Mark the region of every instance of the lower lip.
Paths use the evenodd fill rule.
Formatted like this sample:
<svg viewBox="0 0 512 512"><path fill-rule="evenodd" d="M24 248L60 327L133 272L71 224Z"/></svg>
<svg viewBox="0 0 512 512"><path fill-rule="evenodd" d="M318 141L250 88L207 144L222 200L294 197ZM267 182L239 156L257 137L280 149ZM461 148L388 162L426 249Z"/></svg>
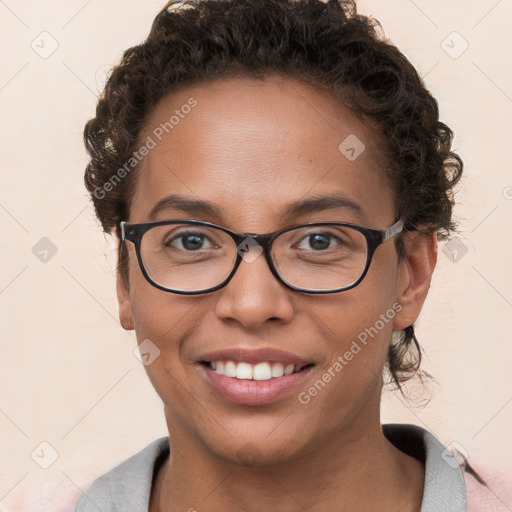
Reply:
<svg viewBox="0 0 512 512"><path fill-rule="evenodd" d="M226 376L216 372L208 366L202 365L202 368L206 377L209 382L222 396L235 403L249 405L262 405L271 403L281 398L299 386L304 380L312 367L308 367L296 373L263 381L238 379Z"/></svg>

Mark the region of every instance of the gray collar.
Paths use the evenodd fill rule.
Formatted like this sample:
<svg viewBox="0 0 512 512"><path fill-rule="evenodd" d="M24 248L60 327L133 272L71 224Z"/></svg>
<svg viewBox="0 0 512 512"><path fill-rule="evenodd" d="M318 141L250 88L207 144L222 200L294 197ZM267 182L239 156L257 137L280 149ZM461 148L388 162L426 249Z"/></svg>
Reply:
<svg viewBox="0 0 512 512"><path fill-rule="evenodd" d="M467 507L466 500L466 490L464 477L457 461L452 454L436 437L426 430L417 426L405 424L386 424L382 426L384 435L396 447L405 453L424 462L425 466L425 480L421 512L465 512Z"/></svg>
<svg viewBox="0 0 512 512"><path fill-rule="evenodd" d="M456 460L447 449L431 433L417 426L401 424L387 424L382 426L384 434L389 441L399 449L425 463L425 484L421 512L466 512L466 490L463 475ZM125 512L147 512L155 466L164 460L169 453L169 437L163 437L156 440L139 452L93 482L80 501L75 512L114 512L118 510Z"/></svg>

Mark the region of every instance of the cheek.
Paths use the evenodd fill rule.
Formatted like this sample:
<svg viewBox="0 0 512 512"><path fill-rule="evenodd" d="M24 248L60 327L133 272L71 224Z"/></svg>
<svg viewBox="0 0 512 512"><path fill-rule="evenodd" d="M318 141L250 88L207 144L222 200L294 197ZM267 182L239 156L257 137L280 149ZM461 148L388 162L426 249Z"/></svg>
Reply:
<svg viewBox="0 0 512 512"><path fill-rule="evenodd" d="M382 368L386 360L393 322L396 312L391 301L365 301L358 301L356 305L352 304L351 309L324 311L323 321L319 328L323 339L327 343L326 351L331 356L325 363L337 373L343 372L347 379L344 385L353 388L352 383L359 388L363 380L367 380L382 374Z"/></svg>
<svg viewBox="0 0 512 512"><path fill-rule="evenodd" d="M130 297L131 307L137 339L142 354L149 354L144 363L148 376L159 393L164 381L173 376L179 377L182 372L183 365L181 360L188 335L197 327L204 312L204 303L196 298L177 295L162 291L154 287L147 282L139 270L130 268ZM169 382L164 387L169 389Z"/></svg>
<svg viewBox="0 0 512 512"><path fill-rule="evenodd" d="M374 264L361 284L355 288L316 306L312 304L308 311L324 343L324 350L329 356L319 373L319 379L332 389L329 400L338 403L346 408L347 403L358 404L367 392L382 380L383 370L387 357L393 326L393 320L401 309L401 305L396 302L396 269ZM317 387L322 389L322 382Z"/></svg>
<svg viewBox="0 0 512 512"><path fill-rule="evenodd" d="M164 404L172 404L171 408L175 414L182 418L182 422L190 422L189 414L191 410L195 410L194 396L189 385L190 359L186 353L188 345L187 341L199 324L203 315L202 308L199 301L193 302L155 289L137 296L133 306L136 333L140 351L147 375L152 385ZM188 428L193 428L192 421Z"/></svg>

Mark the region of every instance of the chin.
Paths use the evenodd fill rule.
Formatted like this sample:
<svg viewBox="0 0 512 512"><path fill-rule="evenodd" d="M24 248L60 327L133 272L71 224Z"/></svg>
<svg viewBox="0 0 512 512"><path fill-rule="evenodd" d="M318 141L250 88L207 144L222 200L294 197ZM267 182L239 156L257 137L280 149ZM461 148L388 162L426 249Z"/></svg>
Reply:
<svg viewBox="0 0 512 512"><path fill-rule="evenodd" d="M300 439L295 439L293 435L279 436L272 437L270 442L268 434L257 435L252 431L250 434L236 439L228 435L222 443L214 442L216 443L207 442L209 450L211 454L230 463L248 467L258 467L273 466L286 463L299 456L301 449L302 443Z"/></svg>

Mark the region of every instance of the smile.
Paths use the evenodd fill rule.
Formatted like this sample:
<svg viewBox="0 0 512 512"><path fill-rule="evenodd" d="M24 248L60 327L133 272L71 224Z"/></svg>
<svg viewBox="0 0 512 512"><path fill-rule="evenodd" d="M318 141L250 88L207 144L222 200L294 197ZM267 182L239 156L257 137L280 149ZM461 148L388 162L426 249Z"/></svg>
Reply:
<svg viewBox="0 0 512 512"><path fill-rule="evenodd" d="M280 362L263 362L256 364L251 364L247 362L224 361L220 360L207 363L209 367L217 373L225 376L242 380L247 380L264 381L282 377L285 375L290 375L298 372L308 365L304 365L284 364Z"/></svg>

